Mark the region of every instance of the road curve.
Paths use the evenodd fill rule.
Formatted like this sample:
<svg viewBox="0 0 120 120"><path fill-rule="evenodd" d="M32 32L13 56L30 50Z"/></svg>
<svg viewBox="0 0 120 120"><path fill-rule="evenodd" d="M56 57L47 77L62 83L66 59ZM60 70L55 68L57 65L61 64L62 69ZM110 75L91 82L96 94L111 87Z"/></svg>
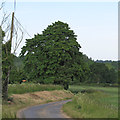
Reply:
<svg viewBox="0 0 120 120"><path fill-rule="evenodd" d="M64 100L66 101L61 101L49 103L40 105L34 106L21 110L17 113L17 117L20 118L66 118L66 117L61 111L61 109L62 105L72 100Z"/></svg>

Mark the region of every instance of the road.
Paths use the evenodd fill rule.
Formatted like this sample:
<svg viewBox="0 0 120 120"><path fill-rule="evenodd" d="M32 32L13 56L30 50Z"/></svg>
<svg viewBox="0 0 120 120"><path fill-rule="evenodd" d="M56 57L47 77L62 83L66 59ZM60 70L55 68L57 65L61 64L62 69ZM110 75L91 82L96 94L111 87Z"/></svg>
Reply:
<svg viewBox="0 0 120 120"><path fill-rule="evenodd" d="M62 105L72 100L66 100L64 101L53 102L49 103L40 105L30 107L22 110L17 113L17 117L20 118L67 118L67 116L62 113L61 110Z"/></svg>

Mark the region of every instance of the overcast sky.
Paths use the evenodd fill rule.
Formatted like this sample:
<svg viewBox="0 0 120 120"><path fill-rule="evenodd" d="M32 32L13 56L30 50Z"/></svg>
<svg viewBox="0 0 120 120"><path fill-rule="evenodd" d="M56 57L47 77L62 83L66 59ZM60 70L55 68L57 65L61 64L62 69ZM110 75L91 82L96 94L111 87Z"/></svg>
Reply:
<svg viewBox="0 0 120 120"><path fill-rule="evenodd" d="M82 48L79 50L82 52L93 59L94 60L98 60L96 59L103 60L117 60L118 58L118 3L116 2L17 2L15 15L20 22L32 37L34 37L34 34L40 33L49 25L53 23L58 20L69 24L70 27L75 33L78 36L77 39ZM14 11L13 10L13 3L11 2L6 2L5 9L10 12ZM21 47L26 44L25 43L25 39L30 37L26 35L20 46ZM20 51L20 47L17 52L19 55Z"/></svg>

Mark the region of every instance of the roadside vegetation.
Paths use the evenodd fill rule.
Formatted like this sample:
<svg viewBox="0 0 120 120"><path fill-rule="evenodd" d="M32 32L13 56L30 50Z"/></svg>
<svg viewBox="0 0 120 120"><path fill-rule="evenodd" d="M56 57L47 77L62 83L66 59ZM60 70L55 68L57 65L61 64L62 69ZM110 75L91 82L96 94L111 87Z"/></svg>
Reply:
<svg viewBox="0 0 120 120"><path fill-rule="evenodd" d="M63 87L59 85L51 85L53 84L49 85L47 85L43 84L45 85L41 84L27 83L24 83L20 84L9 84L8 87L8 95L10 96L12 94L20 94L33 92L40 91L46 91L59 90L63 90Z"/></svg>
<svg viewBox="0 0 120 120"><path fill-rule="evenodd" d="M63 111L73 118L118 118L118 88L112 87L102 87L78 86L71 86L69 90L73 92L74 92L75 95L72 101L68 103L63 106Z"/></svg>
<svg viewBox="0 0 120 120"><path fill-rule="evenodd" d="M3 101L3 107L2 114L2 118L15 118L17 117L16 114L18 110L23 108L29 106L40 104L51 102L57 101L64 100L72 98L73 94L71 92L64 90L63 89L61 86L55 85L57 86L53 85L46 85L30 84L24 84L26 83L19 85L12 84L14 85L9 85L8 93L9 93L8 101ZM35 92L36 91L38 92Z"/></svg>

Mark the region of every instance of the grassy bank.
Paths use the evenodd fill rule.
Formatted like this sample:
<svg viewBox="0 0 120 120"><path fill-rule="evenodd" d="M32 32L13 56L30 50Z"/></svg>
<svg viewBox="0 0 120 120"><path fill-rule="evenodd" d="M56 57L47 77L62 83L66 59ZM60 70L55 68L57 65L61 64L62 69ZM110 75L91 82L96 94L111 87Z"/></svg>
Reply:
<svg viewBox="0 0 120 120"><path fill-rule="evenodd" d="M10 97L14 100L12 102L8 102L3 104L3 108L2 117L5 118L16 118L16 112L20 109L25 107L39 104L43 104L45 103L57 101L64 100L72 98L73 94L67 91L63 90L56 90L52 91L43 91L30 93L20 94L14 94Z"/></svg>
<svg viewBox="0 0 120 120"><path fill-rule="evenodd" d="M71 98L73 95L73 94L67 91L63 90L64 89L60 86L56 85L48 85L32 84L12 84L14 85L9 85L8 94L9 92L9 100L7 102L3 101L2 117L5 118L16 118L16 113L19 109L29 106L40 104L46 103L50 102L63 100Z"/></svg>
<svg viewBox="0 0 120 120"><path fill-rule="evenodd" d="M109 87L98 87L80 86L72 86L71 85L70 90L77 94L74 96L73 101L68 103L63 106L63 111L67 113L70 116L74 118L117 118L118 116L118 90L117 88Z"/></svg>

